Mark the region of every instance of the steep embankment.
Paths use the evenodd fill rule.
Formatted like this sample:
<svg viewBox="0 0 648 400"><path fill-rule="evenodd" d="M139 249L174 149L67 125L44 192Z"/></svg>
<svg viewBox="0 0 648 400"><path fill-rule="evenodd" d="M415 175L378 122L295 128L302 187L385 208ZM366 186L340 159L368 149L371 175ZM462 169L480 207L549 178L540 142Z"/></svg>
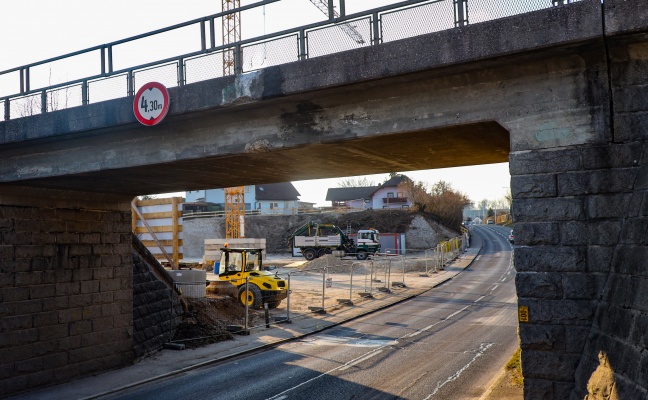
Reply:
<svg viewBox="0 0 648 400"><path fill-rule="evenodd" d="M284 216L246 216L246 224L245 229L246 237L255 238L266 238L267 252L272 253L283 253L290 252L288 245L288 239L297 228L309 221L314 221L320 223L332 223L345 230L349 223L353 232L361 229L374 228L385 233L405 233L407 248L413 250L434 248L438 242L459 234L438 223L435 219L428 215L404 210L370 210L362 212L288 215ZM210 217L206 218L185 219L183 223L184 245L184 258L189 259L202 259L204 239L223 238L225 230L223 218Z"/></svg>

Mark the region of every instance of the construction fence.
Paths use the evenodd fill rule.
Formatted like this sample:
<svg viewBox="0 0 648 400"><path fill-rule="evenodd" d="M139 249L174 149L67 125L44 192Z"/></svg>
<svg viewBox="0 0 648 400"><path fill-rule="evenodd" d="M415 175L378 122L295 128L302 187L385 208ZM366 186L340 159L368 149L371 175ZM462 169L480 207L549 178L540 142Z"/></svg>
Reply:
<svg viewBox="0 0 648 400"><path fill-rule="evenodd" d="M273 315L283 321L306 316L315 313L324 313L342 306L351 306L365 299L380 296L398 296L399 289L411 287L428 287L425 278L441 272L468 248L470 238L467 230L463 235L441 243L435 248L406 255L376 254L371 259L364 261L340 258L330 255L323 256L305 265L301 270L279 269L274 270L278 277L286 280L290 290L287 298L273 310ZM253 328L246 325L245 330Z"/></svg>

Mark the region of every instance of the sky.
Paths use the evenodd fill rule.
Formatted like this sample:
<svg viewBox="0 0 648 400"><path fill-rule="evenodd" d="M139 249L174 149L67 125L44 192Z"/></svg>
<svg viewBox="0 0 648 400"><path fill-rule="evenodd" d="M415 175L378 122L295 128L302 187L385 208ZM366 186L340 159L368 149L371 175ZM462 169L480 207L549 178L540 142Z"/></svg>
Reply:
<svg viewBox="0 0 648 400"><path fill-rule="evenodd" d="M11 1L0 1L0 71L121 39L220 12L222 0L159 0L153 1L131 0L113 0L106 2L83 0L29 0ZM508 163L423 171L398 171L417 181L433 184L441 180L445 181L474 201L499 199L507 192L510 182ZM322 20L325 16L308 0L282 0L244 13L241 17L241 32L244 39ZM135 44L129 44L116 47L113 55L116 69L188 52L198 49L200 35L195 26ZM56 64L32 73L32 85L55 83L84 76L89 72L96 73L99 64L97 54L74 58L71 62ZM315 181L293 182L303 200L323 207L327 187L338 187L338 179L324 179ZM347 14L396 2L395 0L346 0ZM0 77L0 96L14 94L18 83L15 74ZM384 182L387 174L368 176L377 184ZM242 5L254 3L250 0L241 0Z"/></svg>

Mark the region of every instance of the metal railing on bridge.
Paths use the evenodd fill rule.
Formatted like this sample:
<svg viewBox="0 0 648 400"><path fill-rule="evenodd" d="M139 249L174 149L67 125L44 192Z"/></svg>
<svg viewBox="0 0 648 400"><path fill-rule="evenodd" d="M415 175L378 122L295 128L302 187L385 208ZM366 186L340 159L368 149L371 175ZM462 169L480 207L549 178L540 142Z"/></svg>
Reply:
<svg viewBox="0 0 648 400"><path fill-rule="evenodd" d="M155 80L169 87L180 86L223 76L223 54L235 54L235 73L242 73L277 65L444 30L562 5L581 0L409 0L348 15L344 14L344 0L339 0L340 12L338 18L333 11L333 0L328 1L330 12L327 20L228 44L216 44L216 21L238 12L242 12L282 0L263 0L239 8L189 21L128 38L14 68L0 72L0 114L4 120L19 118L133 95L143 84ZM127 54L126 49L174 34L196 35L193 47L182 54L169 56L155 54L150 62L127 67L128 60L119 59L120 53ZM75 78L52 82L58 71L72 72ZM147 47L146 55L155 53Z"/></svg>

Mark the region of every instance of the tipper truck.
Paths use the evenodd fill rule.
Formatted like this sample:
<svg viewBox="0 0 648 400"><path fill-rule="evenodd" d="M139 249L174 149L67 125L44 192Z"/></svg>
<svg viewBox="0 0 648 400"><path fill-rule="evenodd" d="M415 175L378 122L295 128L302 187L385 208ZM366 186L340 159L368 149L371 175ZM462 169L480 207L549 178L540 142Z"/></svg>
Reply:
<svg viewBox="0 0 648 400"><path fill-rule="evenodd" d="M368 256L376 253L380 251L380 235L377 229L358 230L357 235L357 243L338 227L332 224L318 224L311 221L297 229L289 239L289 244L294 248L299 248L303 256L309 261L322 256L326 254L330 254L334 251L342 251L346 254L354 254L358 260L366 260Z"/></svg>

